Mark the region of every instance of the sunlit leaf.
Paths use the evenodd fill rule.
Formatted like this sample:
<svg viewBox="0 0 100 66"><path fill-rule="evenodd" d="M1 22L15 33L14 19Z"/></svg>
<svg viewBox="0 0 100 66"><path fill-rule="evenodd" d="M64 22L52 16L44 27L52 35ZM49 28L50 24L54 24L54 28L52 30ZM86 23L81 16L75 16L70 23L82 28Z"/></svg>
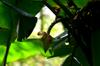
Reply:
<svg viewBox="0 0 100 66"><path fill-rule="evenodd" d="M10 62L16 61L20 59L24 59L29 57L32 56L39 54L43 51L41 45L42 43L40 39L28 39L30 40L25 40L22 42L15 42L11 44L10 51L9 52L7 61ZM1 47L0 45L0 64L3 60L3 57L5 53L6 47L2 45Z"/></svg>
<svg viewBox="0 0 100 66"><path fill-rule="evenodd" d="M0 44L0 64L1 66L3 61L4 55L4 54L6 47L2 45L2 47Z"/></svg>

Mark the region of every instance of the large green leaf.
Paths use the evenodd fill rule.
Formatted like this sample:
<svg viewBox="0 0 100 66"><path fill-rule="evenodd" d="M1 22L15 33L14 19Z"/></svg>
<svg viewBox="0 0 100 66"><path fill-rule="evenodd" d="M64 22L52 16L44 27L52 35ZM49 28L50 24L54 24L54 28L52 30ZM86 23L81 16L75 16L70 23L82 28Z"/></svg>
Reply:
<svg viewBox="0 0 100 66"><path fill-rule="evenodd" d="M18 7L23 10L27 12L32 14L34 16L35 15L40 11L43 6L43 4L41 0L22 0L18 1Z"/></svg>
<svg viewBox="0 0 100 66"><path fill-rule="evenodd" d="M1 37L0 38L1 39L3 40L0 40L2 43L0 44L6 43L4 41L6 40L7 42L8 38L7 36L9 36L11 32L12 36L11 35L12 39L15 39L16 38L15 34L16 36L16 29L19 16L20 15L16 15L14 10L10 8L9 7L9 6L2 4L1 0L0 2L0 27L3 28L10 29L11 31L10 33L9 31L4 33L4 30L3 33L1 30L0 32L0 36L3 36ZM38 1L32 0L29 1L27 0L15 1L17 0L8 0L10 1L5 1L13 5L18 7L26 12L30 13L34 16L38 13L43 6L42 2L39 0ZM32 23L31 19L32 21L32 17L30 20L27 16L27 21L31 21ZM35 24L36 20L33 24L34 27L36 23ZM25 19L24 17L22 20L22 22L24 18L24 22L25 20Z"/></svg>
<svg viewBox="0 0 100 66"><path fill-rule="evenodd" d="M12 25L14 25L14 26L16 25L15 23L16 23L17 20L17 16L16 13L13 11L11 9L4 5L3 3L0 1L0 26L2 28L10 29L11 28L12 29ZM14 4L15 3L15 0L9 0L9 2L11 2L11 4ZM15 25L14 24L15 24Z"/></svg>
<svg viewBox="0 0 100 66"><path fill-rule="evenodd" d="M8 40L10 31L6 29L0 29L0 45L6 45L7 41Z"/></svg>
<svg viewBox="0 0 100 66"><path fill-rule="evenodd" d="M43 4L41 0L29 0L29 1L27 0L16 1L16 0L9 0L9 1L6 1L6 0L1 0L2 3L5 4L7 7L10 7L11 9L15 10L15 8L21 9L19 11L22 10L23 12L26 12L33 15L34 17L41 9L43 7ZM17 11L18 11L18 10ZM22 12L21 13L22 13Z"/></svg>
<svg viewBox="0 0 100 66"><path fill-rule="evenodd" d="M88 4L89 0L73 0L76 5L80 8L82 8L87 5L87 2Z"/></svg>
<svg viewBox="0 0 100 66"><path fill-rule="evenodd" d="M42 43L40 39L28 39L30 40L25 40L22 42L15 42L11 44L10 50L8 55L7 62L12 62L20 59L24 59L28 57L36 55L41 53L42 50L43 52L41 45ZM1 45L0 48L0 64L3 60L3 59L6 48L5 46Z"/></svg>
<svg viewBox="0 0 100 66"><path fill-rule="evenodd" d="M7 44L8 37L11 35L11 31L12 29L12 33L13 31L15 32L17 30L13 30L16 29L16 24L17 26L16 22L17 24L17 14L13 11L11 10L3 4L2 4L0 0L0 29L1 27L0 32L0 45L3 44L7 45L5 44ZM15 36L15 33L13 33L12 34L14 34ZM14 35L10 36L12 37ZM13 37L13 39L14 39L14 38Z"/></svg>
<svg viewBox="0 0 100 66"><path fill-rule="evenodd" d="M3 44L2 47L0 44L0 66L1 66L3 61L4 55L4 53L6 48Z"/></svg>
<svg viewBox="0 0 100 66"><path fill-rule="evenodd" d="M0 1L0 26L1 28L5 28L10 29L11 21L9 16L10 14L9 13L9 9L8 11L7 7L5 7Z"/></svg>
<svg viewBox="0 0 100 66"><path fill-rule="evenodd" d="M68 55L72 52L72 47L69 45L64 45L63 43L63 45L54 50L53 55L50 57L60 57Z"/></svg>

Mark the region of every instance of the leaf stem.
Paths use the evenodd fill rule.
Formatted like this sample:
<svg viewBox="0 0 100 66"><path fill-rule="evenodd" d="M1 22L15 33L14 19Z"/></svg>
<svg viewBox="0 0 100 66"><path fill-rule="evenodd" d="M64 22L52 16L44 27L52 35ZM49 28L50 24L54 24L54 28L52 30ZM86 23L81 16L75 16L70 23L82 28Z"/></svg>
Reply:
<svg viewBox="0 0 100 66"><path fill-rule="evenodd" d="M7 59L9 51L11 44L11 32L10 30L9 35L7 42L7 46L5 55L3 61L3 66L6 66Z"/></svg>
<svg viewBox="0 0 100 66"><path fill-rule="evenodd" d="M10 42L8 43L9 45L7 45L6 51L3 62L3 66L6 66L7 58L9 52L10 46Z"/></svg>
<svg viewBox="0 0 100 66"><path fill-rule="evenodd" d="M48 29L47 33L50 34L51 29L52 29L55 24L61 21L61 19L56 18L54 22L52 23L51 24Z"/></svg>

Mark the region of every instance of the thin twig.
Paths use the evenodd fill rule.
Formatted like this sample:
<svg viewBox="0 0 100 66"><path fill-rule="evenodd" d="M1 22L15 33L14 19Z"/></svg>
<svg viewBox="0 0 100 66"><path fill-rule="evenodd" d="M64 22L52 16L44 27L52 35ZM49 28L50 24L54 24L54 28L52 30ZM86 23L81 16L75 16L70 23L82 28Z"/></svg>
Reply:
<svg viewBox="0 0 100 66"><path fill-rule="evenodd" d="M10 42L8 43L9 45L7 45L6 51L3 62L3 66L6 66L7 58L9 52L10 46Z"/></svg>
<svg viewBox="0 0 100 66"><path fill-rule="evenodd" d="M61 21L61 19L56 18L54 22L52 23L51 24L48 29L47 33L50 34L50 32L54 25Z"/></svg>

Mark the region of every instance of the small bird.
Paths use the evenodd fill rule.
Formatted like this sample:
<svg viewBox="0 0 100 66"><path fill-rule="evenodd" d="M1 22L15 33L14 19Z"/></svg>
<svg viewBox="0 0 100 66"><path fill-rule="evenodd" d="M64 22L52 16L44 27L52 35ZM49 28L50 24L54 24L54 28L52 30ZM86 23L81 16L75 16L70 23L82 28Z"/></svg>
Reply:
<svg viewBox="0 0 100 66"><path fill-rule="evenodd" d="M38 35L43 37L40 39L42 40L45 53L47 51L52 43L53 37L47 33L45 32L38 32Z"/></svg>

